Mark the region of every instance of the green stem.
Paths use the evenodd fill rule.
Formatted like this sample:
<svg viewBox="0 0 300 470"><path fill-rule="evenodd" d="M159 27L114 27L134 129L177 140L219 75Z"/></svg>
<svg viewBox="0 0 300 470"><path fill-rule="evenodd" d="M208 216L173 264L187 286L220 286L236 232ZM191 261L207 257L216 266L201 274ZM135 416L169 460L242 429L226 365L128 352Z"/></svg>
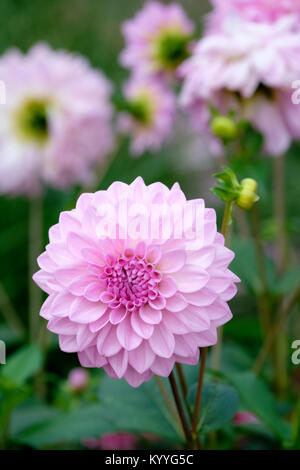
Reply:
<svg viewBox="0 0 300 470"><path fill-rule="evenodd" d="M170 396L168 391L160 377L155 375L154 378L157 386L169 410L171 415L173 418L179 430L181 431L181 422L178 415L177 411L173 404L172 397Z"/></svg>
<svg viewBox="0 0 300 470"><path fill-rule="evenodd" d="M29 268L28 272L29 276L29 332L31 341L35 341L37 338L40 320L39 313L42 302L42 290L33 282L32 277L38 268L37 261L37 257L41 254L42 248L42 198L37 197L32 199L30 202L29 215L29 256L28 260Z"/></svg>
<svg viewBox="0 0 300 470"><path fill-rule="evenodd" d="M192 436L195 441L197 434L197 428L199 419L201 402L202 392L204 379L204 375L206 362L207 351L207 347L205 347L201 349L201 351L200 366L198 380L196 395L194 410L193 420L192 425Z"/></svg>
<svg viewBox="0 0 300 470"><path fill-rule="evenodd" d="M219 328L218 329L218 340L216 345L212 348L211 361L211 367L216 370L219 370L220 366L221 357L221 353L223 340L223 328L221 327ZM224 211L223 219L222 221L221 232L225 239L227 232L227 230L231 220L231 215L233 203L232 201L226 203Z"/></svg>
<svg viewBox="0 0 300 470"><path fill-rule="evenodd" d="M253 238L256 256L258 271L260 282L260 291L258 297L258 303L260 314L261 326L263 334L266 335L271 327L271 309L270 307L268 282L266 268L265 260L264 249L261 237L259 208L255 205L254 205L251 212L252 220L253 234Z"/></svg>
<svg viewBox="0 0 300 470"><path fill-rule="evenodd" d="M173 371L172 371L169 376L169 380L174 399L178 413L182 426L187 443L189 446L191 443L191 435L184 411L181 401L179 392L177 386L175 377Z"/></svg>

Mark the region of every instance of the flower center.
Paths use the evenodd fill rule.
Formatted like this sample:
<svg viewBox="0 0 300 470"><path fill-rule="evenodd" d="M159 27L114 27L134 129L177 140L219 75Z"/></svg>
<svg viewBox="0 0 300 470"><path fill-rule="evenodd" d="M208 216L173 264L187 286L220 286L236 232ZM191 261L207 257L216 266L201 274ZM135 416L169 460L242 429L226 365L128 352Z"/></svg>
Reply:
<svg viewBox="0 0 300 470"><path fill-rule="evenodd" d="M150 124L152 120L153 112L153 105L151 102L151 97L146 93L141 92L138 96L128 101L127 106L129 113L139 122L144 125Z"/></svg>
<svg viewBox="0 0 300 470"><path fill-rule="evenodd" d="M156 299L158 295L158 284L161 279L161 274L155 268L155 266L142 259L135 256L131 250L127 249L122 257L116 259L109 255L106 260L106 265L103 273L101 277L104 282L105 291L102 300L107 303L109 307L114 309L123 306L129 311L133 311L149 301Z"/></svg>
<svg viewBox="0 0 300 470"><path fill-rule="evenodd" d="M40 144L44 144L47 139L48 135L49 127L47 111L48 104L46 100L30 99L24 103L22 107L17 111L16 117L17 129L19 133L22 137L24 139L38 142Z"/></svg>
<svg viewBox="0 0 300 470"><path fill-rule="evenodd" d="M190 38L184 35L178 31L164 31L156 40L156 48L155 46L156 54L156 58L159 63L163 66L172 69L176 68L189 56L188 45Z"/></svg>

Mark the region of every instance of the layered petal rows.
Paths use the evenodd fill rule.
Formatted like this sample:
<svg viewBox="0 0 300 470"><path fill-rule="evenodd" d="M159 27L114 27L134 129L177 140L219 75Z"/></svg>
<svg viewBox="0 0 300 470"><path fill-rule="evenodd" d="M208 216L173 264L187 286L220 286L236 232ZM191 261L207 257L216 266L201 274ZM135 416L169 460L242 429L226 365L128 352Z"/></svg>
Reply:
<svg viewBox="0 0 300 470"><path fill-rule="evenodd" d="M228 268L234 253L224 246L224 237L217 232L215 210L205 208L203 200L187 201L178 184L169 189L161 183L154 183L147 187L142 179L138 177L130 186L116 181L107 190L80 196L75 209L61 214L58 223L49 230L50 241L45 251L38 259L40 270L34 276L35 282L49 295L41 310L41 316L48 321L48 330L59 335L60 348L66 352L77 352L82 367L103 367L112 378L123 378L134 387L151 378L153 374L168 377L176 361L185 364L197 364L200 347L212 345L217 342L217 327L227 322L232 316L227 303L236 293L235 283L239 280ZM176 235L179 219L175 217L171 220L169 236L162 236L161 230L155 237L152 232L142 238L140 232L125 231L125 224L131 223L138 227L138 217L133 209L138 204L143 206L147 215L143 222L153 220L159 216L159 208L166 207L171 211L174 205L182 209L197 203L202 207L201 237L192 237L186 231L181 238ZM127 211L116 224L117 230L115 236L105 231L103 207L112 207L117 212L126 203ZM191 219L191 227L195 225L195 220ZM158 226L162 227L165 215Z"/></svg>

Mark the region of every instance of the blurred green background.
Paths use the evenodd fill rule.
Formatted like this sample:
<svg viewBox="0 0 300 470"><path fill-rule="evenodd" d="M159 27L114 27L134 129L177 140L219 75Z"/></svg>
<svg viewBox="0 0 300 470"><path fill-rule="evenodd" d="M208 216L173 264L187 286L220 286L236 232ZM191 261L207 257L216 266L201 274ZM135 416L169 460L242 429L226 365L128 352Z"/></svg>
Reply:
<svg viewBox="0 0 300 470"><path fill-rule="evenodd" d="M53 48L61 48L80 53L88 57L94 67L101 69L118 89L129 73L118 65L118 56L124 45L119 25L126 19L132 17L145 2L136 0L21 0L0 0L0 53L4 53L10 47L17 47L25 51L37 41L47 41ZM188 198L203 197L208 205L216 208L220 223L223 206L208 189L214 184L213 174L220 164L217 160L208 156L207 148L200 138L192 133L184 115L179 114L174 139L157 154L147 154L137 160L129 155L127 140L122 141L110 167L97 187L106 188L114 180L130 182L140 174L148 184L160 180L169 186L178 181ZM259 288L256 262L252 242L238 233L238 228L235 224L232 245L237 254L232 268L243 280L238 296L231 304L235 319L225 327L226 345L222 359L224 371L240 371L250 368L261 343L260 330L257 314L256 296ZM28 201L21 198L12 199L0 197L0 271L1 281L19 315L26 325L28 315ZM294 245L290 257L292 267L284 279L277 280L273 261L268 257L268 272L271 291L274 298L290 291L300 276L299 267L300 232L300 188L298 180L300 173L300 147L295 143L289 153L287 161L287 204L289 236ZM270 159L256 155L256 139L252 136L248 143L251 157L235 159L232 164L240 177L251 176L259 181L260 209L264 220L262 228L267 255L273 255L274 226L272 218L272 163ZM44 198L44 243L47 243L47 233L50 226L57 222L60 211L71 209L74 205L81 188L75 188L68 192L46 191ZM69 369L78 365L77 355L59 352L53 337L53 346L47 359L46 369L50 379L50 397L59 379L65 379ZM289 405L295 403L295 397L299 395L300 385L299 370L289 359L291 340L300 338L299 309L291 316L286 356L290 376ZM9 354L16 350L25 340L5 323L5 316L9 314L9 305L2 295L0 314L0 338L6 342ZM204 19L203 15L209 10L209 2L200 0L186 0L180 2L190 18L194 20L200 35ZM270 379L270 370L266 367L265 377Z"/></svg>

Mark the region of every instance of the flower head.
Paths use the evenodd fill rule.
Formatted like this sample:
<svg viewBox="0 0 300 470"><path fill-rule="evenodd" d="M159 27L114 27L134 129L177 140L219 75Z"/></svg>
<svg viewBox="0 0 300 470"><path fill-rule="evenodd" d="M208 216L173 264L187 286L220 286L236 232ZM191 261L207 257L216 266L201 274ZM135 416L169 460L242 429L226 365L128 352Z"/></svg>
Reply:
<svg viewBox="0 0 300 470"><path fill-rule="evenodd" d="M53 51L45 44L37 44L26 55L17 50L8 51L0 60L0 77L6 85L6 104L0 107L0 150L2 156L0 160L0 193L19 193L32 194L39 191L42 182L55 187L64 188L73 183L86 181L91 175L90 170L91 164L104 157L112 148L112 140L111 124L112 108L109 101L110 85L101 73L92 69L84 58L62 51Z"/></svg>
<svg viewBox="0 0 300 470"><path fill-rule="evenodd" d="M134 155L139 155L147 150L158 151L163 142L171 136L175 117L175 99L173 93L166 87L158 81L154 79L133 77L126 85L124 89L125 102L124 111L120 113L118 122L121 132L131 135L132 139L131 150Z"/></svg>
<svg viewBox="0 0 300 470"><path fill-rule="evenodd" d="M123 66L132 69L136 72L144 74L162 74L172 75L180 63L189 56L189 44L193 30L193 25L187 17L179 4L174 3L167 5L154 1L150 1L144 7L133 19L125 22L123 26L123 32L126 42L126 48L122 53L120 59Z"/></svg>
<svg viewBox="0 0 300 470"><path fill-rule="evenodd" d="M238 16L248 21L262 23L273 23L283 16L288 15L296 15L300 21L300 0L216 0L211 0L214 7L213 12L209 15L208 28L210 32L218 30L227 19Z"/></svg>
<svg viewBox="0 0 300 470"><path fill-rule="evenodd" d="M52 227L49 232L50 242L38 259L40 270L34 276L35 282L50 295L42 306L41 314L48 322L48 329L59 335L60 348L66 352L77 352L82 367L103 367L112 378L123 378L134 387L151 378L153 374L168 377L176 361L185 364L197 364L199 356L199 347L215 344L217 340L216 328L232 318L227 302L236 294L235 282L239 279L227 268L234 254L224 246L224 237L217 232L215 211L204 207L204 200L187 201L178 184L169 189L161 183L154 183L147 187L141 178L137 178L130 186L116 181L105 191L81 195L74 210L61 213L58 224Z"/></svg>
<svg viewBox="0 0 300 470"><path fill-rule="evenodd" d="M276 155L286 151L292 139L300 136L300 107L293 104L291 99L292 91L292 82L300 76L300 32L295 32L293 28L295 21L293 17L283 17L276 22L271 24L252 23L237 19L229 24L224 24L221 30L203 37L195 48L194 55L180 67L180 73L185 78L181 99L182 105L188 109L192 109L202 114L202 118L195 121L204 123L212 117L207 110L211 105L223 114L233 111L237 120L248 120L264 137L265 150L272 155Z"/></svg>

